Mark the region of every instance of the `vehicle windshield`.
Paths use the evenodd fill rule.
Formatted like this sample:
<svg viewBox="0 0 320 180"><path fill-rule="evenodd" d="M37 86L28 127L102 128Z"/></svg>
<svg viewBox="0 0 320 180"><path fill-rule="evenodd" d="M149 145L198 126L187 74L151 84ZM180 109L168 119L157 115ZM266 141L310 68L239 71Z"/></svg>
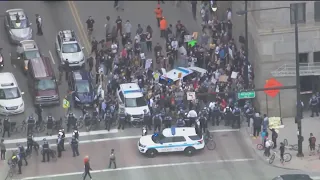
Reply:
<svg viewBox="0 0 320 180"><path fill-rule="evenodd" d="M27 19L22 19L24 20L20 20L20 22L18 22L15 20L11 20L11 28L14 29L23 29L28 27L28 23L29 24Z"/></svg>
<svg viewBox="0 0 320 180"><path fill-rule="evenodd" d="M31 59L39 58L40 56L40 54L38 50L33 50L31 51L27 51L23 52L25 53L25 58L30 60Z"/></svg>
<svg viewBox="0 0 320 180"><path fill-rule="evenodd" d="M62 48L62 52L65 53L76 53L81 51L81 49L78 43L71 43L69 44L63 44Z"/></svg>
<svg viewBox="0 0 320 180"><path fill-rule="evenodd" d="M139 97L137 98L125 98L125 107L137 107L146 106L147 104L146 105L146 101L143 97Z"/></svg>
<svg viewBox="0 0 320 180"><path fill-rule="evenodd" d="M4 99L6 100L11 99L15 99L21 97L21 95L18 88L17 87L13 87L13 88L0 89L0 99Z"/></svg>
<svg viewBox="0 0 320 180"><path fill-rule="evenodd" d="M167 86L169 85L169 86L173 84L173 80L169 78L165 78L161 77L159 79L159 83Z"/></svg>
<svg viewBox="0 0 320 180"><path fill-rule="evenodd" d="M89 83L89 81L85 80L79 80L81 81L76 81L75 85L76 87L76 91L79 93L90 93L92 89L92 88Z"/></svg>
<svg viewBox="0 0 320 180"><path fill-rule="evenodd" d="M41 91L48 90L54 90L56 89L56 85L54 80L52 79L40 79L42 80L37 80L36 83L36 89Z"/></svg>
<svg viewBox="0 0 320 180"><path fill-rule="evenodd" d="M154 143L161 143L161 141L166 137L164 135L160 133L161 134L154 133L156 134L153 134L151 138Z"/></svg>

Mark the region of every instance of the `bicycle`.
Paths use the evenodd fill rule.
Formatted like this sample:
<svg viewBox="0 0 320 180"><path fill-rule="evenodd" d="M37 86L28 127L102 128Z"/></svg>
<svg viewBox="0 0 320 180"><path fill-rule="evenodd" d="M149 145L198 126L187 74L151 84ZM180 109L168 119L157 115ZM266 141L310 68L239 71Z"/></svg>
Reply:
<svg viewBox="0 0 320 180"><path fill-rule="evenodd" d="M34 142L33 145L33 149L36 155L37 157L39 153L39 148L40 148L39 144L36 142ZM30 159L30 158L32 155L32 151L31 151L28 149L26 149L26 158L29 159Z"/></svg>
<svg viewBox="0 0 320 180"><path fill-rule="evenodd" d="M38 133L44 132L46 129L46 123L43 121L42 120L40 124L36 123L33 128L33 132ZM20 133L23 133L27 131L28 125L26 121L24 120L23 119L22 123L19 128L17 128Z"/></svg>
<svg viewBox="0 0 320 180"><path fill-rule="evenodd" d="M205 133L204 138L205 147L209 150L214 150L216 148L216 144L213 139L213 135L210 133L208 129L207 129Z"/></svg>
<svg viewBox="0 0 320 180"><path fill-rule="evenodd" d="M284 144L286 149L293 151L298 151L298 144L289 145L288 142L287 138L286 140L285 138L283 142Z"/></svg>
<svg viewBox="0 0 320 180"><path fill-rule="evenodd" d="M12 178L16 170L16 163L12 162L12 160L9 160L8 163L9 167L10 165L6 179L9 177Z"/></svg>
<svg viewBox="0 0 320 180"><path fill-rule="evenodd" d="M289 153L284 153L283 158L284 159L280 159L280 161L281 163L286 162L290 162L292 158L292 155ZM276 156L276 152L274 150L269 160L269 164L272 164L273 163Z"/></svg>

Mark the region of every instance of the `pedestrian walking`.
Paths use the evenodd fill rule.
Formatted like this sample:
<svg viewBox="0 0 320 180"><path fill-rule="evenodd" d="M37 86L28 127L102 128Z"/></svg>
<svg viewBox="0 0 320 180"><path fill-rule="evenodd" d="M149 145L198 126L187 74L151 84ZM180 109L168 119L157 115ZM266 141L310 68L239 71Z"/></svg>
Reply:
<svg viewBox="0 0 320 180"><path fill-rule="evenodd" d="M10 129L11 123L9 118L7 117L6 116L3 122L3 133L2 138L4 138L6 132L7 132L9 139L10 137Z"/></svg>
<svg viewBox="0 0 320 180"><path fill-rule="evenodd" d="M119 32L121 37L122 33L122 20L120 16L118 16L115 22L117 26L117 35Z"/></svg>
<svg viewBox="0 0 320 180"><path fill-rule="evenodd" d="M114 149L111 149L111 153L109 157L110 157L109 162L109 168L111 168L112 163L114 165L114 169L116 169L116 159Z"/></svg>
<svg viewBox="0 0 320 180"><path fill-rule="evenodd" d="M0 153L1 160L5 160L6 147L4 143L4 139L1 139L0 145L0 149L1 153L0 151L1 155Z"/></svg>
<svg viewBox="0 0 320 180"><path fill-rule="evenodd" d="M42 26L42 19L39 14L36 14L36 19L37 31L37 35L43 36L41 35L43 35Z"/></svg>
<svg viewBox="0 0 320 180"><path fill-rule="evenodd" d="M158 27L160 27L160 23L162 16L163 18L162 12L163 14L163 11L160 6L160 3L159 5L158 3L157 8L155 8L154 13L155 11L157 21Z"/></svg>
<svg viewBox="0 0 320 180"><path fill-rule="evenodd" d="M161 38L165 38L166 36L167 22L165 18L163 16L160 22L160 29L161 33L160 31L160 36Z"/></svg>
<svg viewBox="0 0 320 180"><path fill-rule="evenodd" d="M84 159L84 169L83 180L85 180L87 176L88 175L91 180L92 180L92 175L91 177L90 171L92 170L89 162L89 156L86 156Z"/></svg>

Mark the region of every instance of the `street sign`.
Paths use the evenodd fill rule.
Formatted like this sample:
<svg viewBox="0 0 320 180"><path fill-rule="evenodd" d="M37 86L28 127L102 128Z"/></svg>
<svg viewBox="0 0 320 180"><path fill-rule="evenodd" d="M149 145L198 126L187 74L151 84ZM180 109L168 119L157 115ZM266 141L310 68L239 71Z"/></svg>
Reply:
<svg viewBox="0 0 320 180"><path fill-rule="evenodd" d="M238 99L250 99L255 98L255 91L250 91L248 92L241 92L237 93Z"/></svg>
<svg viewBox="0 0 320 180"><path fill-rule="evenodd" d="M269 78L271 79L267 80L265 85L264 88L280 87L284 86L280 83L280 82L273 78ZM277 96L280 91L279 89L274 89L276 90L264 90L264 91L268 96L273 97Z"/></svg>

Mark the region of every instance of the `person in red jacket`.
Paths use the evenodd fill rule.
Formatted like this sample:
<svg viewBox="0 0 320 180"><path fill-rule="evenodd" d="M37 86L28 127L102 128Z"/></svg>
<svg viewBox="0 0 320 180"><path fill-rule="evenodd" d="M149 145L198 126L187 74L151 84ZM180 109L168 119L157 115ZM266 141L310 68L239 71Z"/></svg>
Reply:
<svg viewBox="0 0 320 180"><path fill-rule="evenodd" d="M92 170L90 166L89 159L89 158L87 155L84 159L84 171L83 180L85 180L87 176L87 174L90 178L92 180L92 178L90 172Z"/></svg>

